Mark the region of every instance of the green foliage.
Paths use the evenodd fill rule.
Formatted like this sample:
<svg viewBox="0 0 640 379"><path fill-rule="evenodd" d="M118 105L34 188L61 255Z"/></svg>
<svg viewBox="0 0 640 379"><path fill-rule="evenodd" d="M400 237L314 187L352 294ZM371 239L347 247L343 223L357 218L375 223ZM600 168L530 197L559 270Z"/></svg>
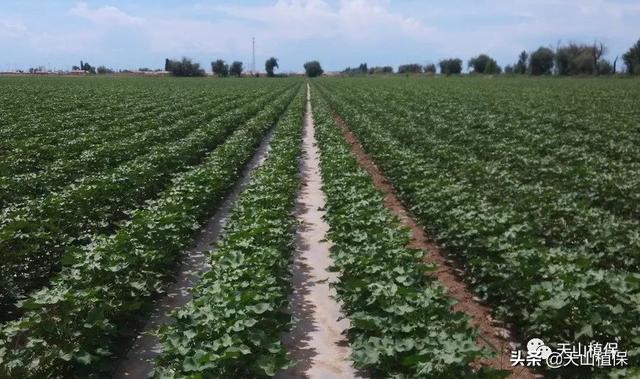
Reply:
<svg viewBox="0 0 640 379"><path fill-rule="evenodd" d="M598 62L597 66L598 74L601 75L608 75L613 74L613 67L611 63L608 60L604 59L600 59Z"/></svg>
<svg viewBox="0 0 640 379"><path fill-rule="evenodd" d="M518 61L514 67L513 68L513 73L520 74L526 74L528 70L528 61L529 57L526 51L522 51L519 56ZM506 72L506 67L505 70Z"/></svg>
<svg viewBox="0 0 640 379"><path fill-rule="evenodd" d="M340 279L335 286L345 314L352 321L347 333L352 351L352 358L357 368L365 370L371 377L426 378L476 378L470 367L470 363L487 352L476 345L476 336L465 315L451 310L452 301L444 295L444 289L435 283L426 273L435 269L433 265L422 263L423 252L404 247L409 243L409 234L383 205L383 197L374 187L371 177L360 167L333 120L325 101L315 91L312 97L316 132L321 154L321 170L324 191L327 197L326 219L330 227L328 238L333 243L331 253L334 263L331 269L339 273Z"/></svg>
<svg viewBox="0 0 640 379"><path fill-rule="evenodd" d="M606 47L602 44L594 43L593 45L570 43L569 45L558 47L555 54L555 62L556 70L559 75L594 75L599 73L598 68L598 63L603 55L606 51Z"/></svg>
<svg viewBox="0 0 640 379"><path fill-rule="evenodd" d="M172 76L183 77L198 77L205 76L205 71L201 69L199 63L193 63L191 59L184 57L183 56L182 60L167 60L165 63L165 70L171 72Z"/></svg>
<svg viewBox="0 0 640 379"><path fill-rule="evenodd" d="M114 72L115 71L111 69L104 66L99 66L97 69L97 74L113 74Z"/></svg>
<svg viewBox="0 0 640 379"><path fill-rule="evenodd" d="M322 75L324 71L323 70L319 62L317 61L309 61L304 64L304 66L305 72L308 77L317 77Z"/></svg>
<svg viewBox="0 0 640 379"><path fill-rule="evenodd" d="M130 219L131 212L162 191L176 175L191 165L199 163L209 151L221 144L236 127L257 113L268 102L265 91L240 95L240 91L232 91L218 107L210 107L205 99L195 106L171 113L171 127L153 129L139 136L148 138L139 140L123 138L123 143L107 143L104 149L94 149L93 155L84 154L61 164L58 158L52 165L53 170L21 177L3 178L4 190L14 189L18 192L9 192L1 198L15 203L3 213L0 227L0 250L13 252L6 256L0 270L2 277L3 306L26 294L30 290L46 285L49 277L60 269L60 259L67 250L90 243L96 234L113 233L121 223ZM78 178L77 182L69 185L68 179ZM116 138L123 135L119 133L111 137Z"/></svg>
<svg viewBox="0 0 640 379"><path fill-rule="evenodd" d="M274 57L270 57L265 63L265 71L267 72L267 76L269 77L273 77L274 75L274 69L279 67L278 63L278 59Z"/></svg>
<svg viewBox="0 0 640 379"><path fill-rule="evenodd" d="M81 63L80 69L86 71L91 74L96 74L96 69L93 65L92 67L88 62L84 62L82 60Z"/></svg>
<svg viewBox="0 0 640 379"><path fill-rule="evenodd" d="M376 66L374 67L369 68L369 74L393 74L394 71L392 66Z"/></svg>
<svg viewBox="0 0 640 379"><path fill-rule="evenodd" d="M352 75L360 75L369 74L369 73L373 74L374 72L369 70L367 63L361 63L357 68L353 68L349 67L342 71L343 74Z"/></svg>
<svg viewBox="0 0 640 379"><path fill-rule="evenodd" d="M469 78L463 81L410 82L395 80L352 82L336 79L319 81L332 105L357 134L364 147L388 178L411 211L450 252L464 264L467 279L480 298L492 305L496 316L517 325L524 339L538 337L551 343L617 342L630 355L629 367L640 366L640 236L640 193L634 189L640 185L638 169L640 137L637 128L639 86L634 81L569 79L560 81L520 79L487 81ZM563 369L554 372L567 376L590 377L591 367L579 370ZM594 373L605 377L610 371L605 369Z"/></svg>
<svg viewBox="0 0 640 379"><path fill-rule="evenodd" d="M290 365L279 337L291 327L287 296L291 293L290 264L294 246L296 220L292 213L300 181L297 162L300 156L305 96L302 87L287 112L277 125L267 158L261 167L256 170L248 186L235 203L222 241L210 255L211 267L194 290L194 299L174 313L174 323L160 331L163 353L158 362L156 377L181 377L195 375L210 378L253 377L271 377L280 370Z"/></svg>
<svg viewBox="0 0 640 379"><path fill-rule="evenodd" d="M228 64L226 64L224 60L220 59L217 60L211 63L212 71L213 73L219 77L227 77L229 74L229 68Z"/></svg>
<svg viewBox="0 0 640 379"><path fill-rule="evenodd" d="M2 349L0 357L0 377L52 377L87 376L105 369L104 362L112 353L113 345L124 331L123 327L137 315L144 315L153 298L162 290L163 284L169 277L175 261L191 242L194 232L223 198L236 180L244 165L253 154L262 136L279 118L299 86L297 85L278 96L273 102L259 105L260 112L239 128L202 162L174 178L171 186L156 199L148 202L146 206L133 212L131 220L125 223L112 236L96 238L91 245L68 251L63 258L65 266L50 286L30 295L20 305L24 312L22 318L4 324L0 330L0 345L11 349Z"/></svg>
<svg viewBox="0 0 640 379"><path fill-rule="evenodd" d="M234 61L231 66L230 69L230 75L239 77L242 75L243 71L243 63L239 61Z"/></svg>
<svg viewBox="0 0 640 379"><path fill-rule="evenodd" d="M540 47L535 51L531 54L530 59L529 68L531 75L544 75L551 74L554 64L555 54L550 48Z"/></svg>
<svg viewBox="0 0 640 379"><path fill-rule="evenodd" d="M427 73L432 74L436 74L437 71L436 66L436 65L432 63L430 63L424 66L424 72Z"/></svg>
<svg viewBox="0 0 640 379"><path fill-rule="evenodd" d="M485 54L480 55L470 59L468 63L468 67L473 69L473 73L482 74L498 74L502 72L501 68L494 59Z"/></svg>
<svg viewBox="0 0 640 379"><path fill-rule="evenodd" d="M632 74L640 74L640 38L635 44L631 46L629 50L622 56L625 64L627 68L627 73Z"/></svg>
<svg viewBox="0 0 640 379"><path fill-rule="evenodd" d="M415 63L411 64L407 64L401 65L398 68L398 73L401 74L407 74L411 73L413 74L422 73L423 69L422 65Z"/></svg>
<svg viewBox="0 0 640 379"><path fill-rule="evenodd" d="M439 61L440 73L448 76L454 74L460 74L462 71L462 60L458 58L452 58Z"/></svg>

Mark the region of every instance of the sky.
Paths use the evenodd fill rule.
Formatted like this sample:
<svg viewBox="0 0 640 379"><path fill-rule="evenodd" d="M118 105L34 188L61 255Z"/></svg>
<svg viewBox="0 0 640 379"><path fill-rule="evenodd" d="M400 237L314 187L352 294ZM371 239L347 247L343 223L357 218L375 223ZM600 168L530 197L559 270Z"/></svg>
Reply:
<svg viewBox="0 0 640 379"><path fill-rule="evenodd" d="M281 72L300 72L305 61L319 60L325 70L334 71L365 62L370 66L383 65L397 66L404 63L436 63L442 58L459 57L465 61L481 53L489 54L502 65L514 63L521 50L533 51L540 46L555 47L558 43L603 41L608 47L608 59L621 55L640 37L640 0L488 0L406 1L322 0L184 1L152 0L98 0L76 1L52 0L0 0L0 71L42 66L54 69L69 69L83 60L95 66L102 65L116 69L163 68L165 58L189 57L209 70L211 60L243 61L248 70L251 66L251 38L256 38L256 68L264 71L264 61L272 55L279 59Z"/></svg>

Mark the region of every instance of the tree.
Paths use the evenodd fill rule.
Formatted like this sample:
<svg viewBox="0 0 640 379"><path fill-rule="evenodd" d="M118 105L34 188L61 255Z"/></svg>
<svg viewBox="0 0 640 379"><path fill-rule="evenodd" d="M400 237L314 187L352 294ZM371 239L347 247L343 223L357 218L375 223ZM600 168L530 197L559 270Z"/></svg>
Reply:
<svg viewBox="0 0 640 379"><path fill-rule="evenodd" d="M267 76L272 77L274 76L274 69L279 67L278 63L278 59L274 57L270 57L265 63L265 71L267 72Z"/></svg>
<svg viewBox="0 0 640 379"><path fill-rule="evenodd" d="M458 58L451 58L449 59L445 59L440 61L439 63L441 74L449 75L456 74L460 74L462 71L462 60Z"/></svg>
<svg viewBox="0 0 640 379"><path fill-rule="evenodd" d="M591 49L591 54L594 71L595 74L600 74L600 70L599 65L601 58L604 54L606 54L607 49L604 45L603 43L595 41Z"/></svg>
<svg viewBox="0 0 640 379"><path fill-rule="evenodd" d="M494 75L501 74L502 72L502 68L497 63L494 59L490 59L487 63L485 67L484 74L490 75Z"/></svg>
<svg viewBox="0 0 640 379"><path fill-rule="evenodd" d="M96 74L96 69L87 62L85 62L81 61L81 69L90 73L91 74Z"/></svg>
<svg viewBox="0 0 640 379"><path fill-rule="evenodd" d="M510 65L506 65L504 69L505 74L513 74L515 71L514 66Z"/></svg>
<svg viewBox="0 0 640 379"><path fill-rule="evenodd" d="M166 60L165 58L165 69L163 70L167 71L171 71L171 60L167 58Z"/></svg>
<svg viewBox="0 0 640 379"><path fill-rule="evenodd" d="M205 76L205 72L204 69L201 69L199 63L194 63L188 58L184 57L179 61L169 60L168 65L169 70L172 75L182 77L192 77Z"/></svg>
<svg viewBox="0 0 640 379"><path fill-rule="evenodd" d="M527 72L527 67L528 55L526 51L522 51L519 56L518 62L517 62L513 68L513 72L517 74L526 74ZM506 69L505 67L505 71L506 73Z"/></svg>
<svg viewBox="0 0 640 379"><path fill-rule="evenodd" d="M242 75L243 69L243 63L239 61L235 61L231 64L230 69L230 75L239 77Z"/></svg>
<svg viewBox="0 0 640 379"><path fill-rule="evenodd" d="M555 60L556 72L560 75L597 75L599 71L598 67L598 63L606 52L606 47L601 43L596 43L591 45L572 43L564 46L560 46L556 49Z"/></svg>
<svg viewBox="0 0 640 379"><path fill-rule="evenodd" d="M366 73L373 74L374 72L374 67L370 70L368 67L367 63L361 63L357 68L353 68L349 67L342 71L343 74L351 75L355 75L368 74Z"/></svg>
<svg viewBox="0 0 640 379"><path fill-rule="evenodd" d="M304 68L307 76L310 77L316 77L322 75L324 71L323 70L319 62L317 61L309 61L304 64Z"/></svg>
<svg viewBox="0 0 640 379"><path fill-rule="evenodd" d="M529 70L532 75L542 75L551 74L553 69L555 56L554 52L550 49L545 47L540 47L532 53L530 57Z"/></svg>
<svg viewBox="0 0 640 379"><path fill-rule="evenodd" d="M471 58L468 63L468 67L473 69L473 73L484 74L497 74L501 72L501 68L494 59L485 54L480 54L479 56Z"/></svg>
<svg viewBox="0 0 640 379"><path fill-rule="evenodd" d="M225 62L224 60L220 59L219 59L214 62L211 63L212 71L213 73L219 77L227 77L229 74L229 67Z"/></svg>
<svg viewBox="0 0 640 379"><path fill-rule="evenodd" d="M100 75L109 74L113 74L114 72L113 70L104 66L99 66L97 69L97 74L102 74Z"/></svg>
<svg viewBox="0 0 640 379"><path fill-rule="evenodd" d="M612 63L605 59L600 59L597 63L598 71L598 75L610 75L614 73Z"/></svg>
<svg viewBox="0 0 640 379"><path fill-rule="evenodd" d="M430 63L424 66L424 72L427 73L432 74L436 74L436 65L432 63Z"/></svg>
<svg viewBox="0 0 640 379"><path fill-rule="evenodd" d="M571 57L568 47L560 47L556 49L555 56L555 70L558 75L569 75L569 65Z"/></svg>
<svg viewBox="0 0 640 379"><path fill-rule="evenodd" d="M622 57L625 64L627 68L627 74L640 74L640 38Z"/></svg>
<svg viewBox="0 0 640 379"><path fill-rule="evenodd" d="M377 66L369 68L369 74L388 74L393 73L393 67L389 66Z"/></svg>
<svg viewBox="0 0 640 379"><path fill-rule="evenodd" d="M423 66L419 64L415 63L411 63L413 64L408 64L400 65L398 68L398 73L401 74L407 74L412 73L410 74L422 73L423 71Z"/></svg>

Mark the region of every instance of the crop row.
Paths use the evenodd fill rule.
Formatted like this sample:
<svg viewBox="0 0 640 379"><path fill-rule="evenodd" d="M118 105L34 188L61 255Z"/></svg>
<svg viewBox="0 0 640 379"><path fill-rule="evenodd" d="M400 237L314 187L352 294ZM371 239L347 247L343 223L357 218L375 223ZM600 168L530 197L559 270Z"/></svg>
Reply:
<svg viewBox="0 0 640 379"><path fill-rule="evenodd" d="M499 316L517 324L526 338L537 337L555 343L619 342L622 349L629 351L631 367L637 366L640 358L640 275L634 267L603 268L605 259L585 248L570 247L569 243L553 245L534 233L536 220L554 209L542 202L528 211L510 206L526 200L532 203L542 199L538 197L519 199L503 194L503 203L492 203L476 191L477 186L470 186L466 181L477 181L483 178L461 168L454 172L443 169L442 163L451 158L435 139L428 139L418 132L400 139L390 125L403 125L399 117L394 124L376 114L363 110L363 101L348 101L342 96L343 92L334 90L322 92L358 136L363 145L386 174L416 217L464 264L469 281L480 296L490 302ZM598 243L603 249L618 242L602 234L598 241L590 241L578 232L591 226L572 219L572 224L564 223L564 227L575 231L569 242ZM571 202L559 210L574 212ZM586 375L590 369L583 367L579 374ZM400 108L386 111L390 113L402 113ZM457 133L453 127L449 133Z"/></svg>
<svg viewBox="0 0 640 379"><path fill-rule="evenodd" d="M180 140L167 145L161 145L125 164L103 174L85 177L58 192L6 209L0 222L0 250L6 252L0 274L1 289L6 299L0 303L10 304L11 300L21 296L27 291L46 284L48 277L58 269L62 255L70 248L91 242L94 234L112 233L120 223L129 219L131 212L154 197L168 185L173 177L191 165L200 162L208 152L223 142L234 129L256 114L271 101L266 96L243 107L220 115L207 124L203 125ZM280 98L290 96L284 92Z"/></svg>
<svg viewBox="0 0 640 379"><path fill-rule="evenodd" d="M236 181L243 167L253 154L263 135L279 119L296 91L293 87L287 94L264 106L257 116L236 131L201 164L185 172L173 180L172 186L144 208L134 212L130 221L126 223L112 236L97 239L94 243L65 256L65 266L49 287L32 294L20 306L26 311L21 318L4 324L0 330L0 376L15 377L67 377L71 373L81 376L106 370L105 363L113 353L113 347L136 316L146 314L153 296L161 292L175 261L190 243L195 232Z"/></svg>
<svg viewBox="0 0 640 379"><path fill-rule="evenodd" d="M629 162L608 157L604 151L581 144L574 146L566 140L586 140L591 137L602 142L607 137L616 142L622 133L631 134L614 126L592 128L600 130L594 132L572 125L528 125L531 121L500 123L503 110L491 109L494 121L485 121L484 113L462 104L468 114L473 116L473 121L458 113L459 117L433 122L419 116L419 95L410 100L396 93L377 98L382 91L369 96L361 87L360 91L351 90L340 101L356 104L359 110L388 125L402 125L402 128L389 128L393 137L405 143L465 189L484 202L501 208L512 224L521 225L525 231L515 230L519 238L529 237L546 245L572 251L581 258L589 259L593 265L605 269L614 268L640 270L640 202L632 200L640 193L631 189L640 186L640 166L635 168L637 174L632 176L635 158L640 165L640 157L626 157ZM615 181L608 185L614 190L606 191L594 181L613 179L610 173L615 166L624 166L627 177L614 175ZM382 98L388 100L383 102L398 112L389 112L379 105ZM616 210L603 205L603 202L625 204ZM433 111L428 113L438 116L442 111L430 106ZM403 102L390 101L391 95L400 98ZM624 140L615 145L626 145ZM447 101L442 107L451 107Z"/></svg>
<svg viewBox="0 0 640 379"><path fill-rule="evenodd" d="M25 120L26 125L18 131L10 132L12 125L8 125L0 131L5 137L0 144L9 144L0 151L0 173L17 174L43 170L52 162L78 156L83 151L94 149L112 140L131 138L136 133L172 123L181 119L180 114L199 113L198 109L235 97L245 97L248 92L264 92L282 87L282 83L256 85L238 84L218 84L212 88L204 88L200 91L194 85L170 87L173 91L162 88L148 89L150 82L133 85L131 89L124 85L120 86L115 90L104 83L96 90L90 90L84 87L92 83L79 81L85 85L73 90L55 82L50 85L57 90L50 108L42 108L38 106L35 110L29 109L36 103L49 101L39 94L32 94L26 98L21 92L28 92L29 87L24 88L17 97L21 99L20 106L3 106L4 111L0 118L0 123L9 122L6 118L16 115L34 114L35 120ZM76 106L69 109L68 104ZM0 90L0 96L6 93ZM79 104L77 98L83 99Z"/></svg>
<svg viewBox="0 0 640 379"><path fill-rule="evenodd" d="M110 104L103 104L103 109L93 111L84 109L80 105L80 111L74 111L63 114L56 113L56 108L44 110L36 116L40 119L26 121L31 123L40 124L39 129L45 129L39 132L28 129L17 133L7 133L5 147L0 157L0 166L5 174L23 174L40 170L48 163L74 156L89 148L100 145L111 138L130 136L137 131L150 127L149 122L153 114L163 118L174 114L183 107L189 107L190 103L185 99L158 99L157 103L144 98L124 98L119 99L129 107L115 112ZM22 107L7 110L7 113L28 113ZM206 99L205 95L197 99L189 99L196 103L203 103ZM57 95L62 99L68 99L68 95Z"/></svg>
<svg viewBox="0 0 640 379"><path fill-rule="evenodd" d="M326 218L330 226L328 237L333 243L331 254L334 261L333 269L341 275L336 289L344 311L351 321L348 334L356 366L371 373L372 377L425 377L434 378L473 377L469 363L488 352L477 346L475 333L469 325L467 315L450 310L454 302L444 294L444 289L425 273L435 270L435 266L421 262L425 252L407 247L411 235L383 205L383 196L375 187L369 174L360 167L335 123L324 100L314 95L314 116L321 155L321 169L327 201Z"/></svg>
<svg viewBox="0 0 640 379"><path fill-rule="evenodd" d="M130 112L134 109L144 113L170 104L178 99L172 99L166 96L160 96L158 103L144 101L154 94L150 91L105 91L101 93L79 88L72 90L62 84L45 86L46 90L42 87L34 88L33 83L9 85L5 81L0 95L3 105L2 123L4 127L0 130L1 144L4 152L24 144L31 138L48 138L55 143L63 142L56 137L59 132L63 132L71 128L81 130L94 124L105 125L110 115L119 119L127 115L137 116ZM115 97L122 101L112 101Z"/></svg>
<svg viewBox="0 0 640 379"><path fill-rule="evenodd" d="M174 313L174 322L160 332L164 348L156 372L156 377L179 377L198 376L210 378L255 377L270 377L289 364L279 336L291 327L287 296L291 291L290 265L294 244L295 219L292 215L296 194L299 187L299 175L297 162L301 154L301 137L303 114L304 92L300 91L286 114L277 125L266 160L254 173L248 186L235 203L222 241L210 255L211 270L205 274L193 293L194 298L185 306Z"/></svg>
<svg viewBox="0 0 640 379"><path fill-rule="evenodd" d="M260 95L249 93L242 97L232 95L222 96L216 106L211 106L210 100L173 112L165 112L155 120L160 126L153 125L149 120L143 122L144 128L138 125L134 128L143 129L139 132L133 133L130 126L122 129L110 128L114 133L107 135L102 135L103 141L99 146L89 144L87 149L49 163L42 167L41 171L17 175L7 175L0 178L0 207L5 207L9 204L23 201L31 197L53 192L70 183L88 174L96 175L142 155L161 144L165 144L176 140L204 124L210 122L212 118L242 105L256 100Z"/></svg>
<svg viewBox="0 0 640 379"><path fill-rule="evenodd" d="M192 101L211 97L211 88L199 88L191 84L185 85L168 82L156 82L141 80L95 80L41 79L37 83L27 78L3 78L3 85L0 95L3 106L3 112L0 121L4 127L0 131L0 154L13 146L21 145L33 137L53 144L64 143L66 134L58 135L72 129L84 133L85 128L92 129L96 124L108 129L111 121L125 117L138 117L151 111L188 105ZM226 92L234 86L216 85L216 91Z"/></svg>

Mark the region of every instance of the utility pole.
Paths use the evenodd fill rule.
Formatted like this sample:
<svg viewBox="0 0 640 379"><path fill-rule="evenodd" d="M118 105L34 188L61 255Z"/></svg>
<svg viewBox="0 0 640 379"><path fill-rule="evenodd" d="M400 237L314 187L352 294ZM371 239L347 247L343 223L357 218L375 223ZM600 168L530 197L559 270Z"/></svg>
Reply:
<svg viewBox="0 0 640 379"><path fill-rule="evenodd" d="M255 37L252 37L252 73L255 77L256 72L255 59Z"/></svg>

